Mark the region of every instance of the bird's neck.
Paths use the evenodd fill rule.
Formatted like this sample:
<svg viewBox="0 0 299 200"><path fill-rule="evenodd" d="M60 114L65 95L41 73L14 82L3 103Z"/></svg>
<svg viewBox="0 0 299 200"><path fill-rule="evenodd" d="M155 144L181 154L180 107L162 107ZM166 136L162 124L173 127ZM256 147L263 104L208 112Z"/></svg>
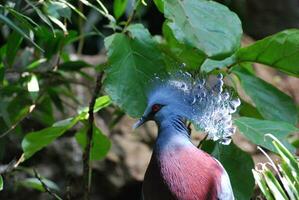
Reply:
<svg viewBox="0 0 299 200"><path fill-rule="evenodd" d="M159 153L183 147L188 147L193 144L191 143L188 129L182 119L178 116L173 116L169 117L169 115L167 118L161 119L157 122L158 128L158 137L156 141L155 149L156 153Z"/></svg>

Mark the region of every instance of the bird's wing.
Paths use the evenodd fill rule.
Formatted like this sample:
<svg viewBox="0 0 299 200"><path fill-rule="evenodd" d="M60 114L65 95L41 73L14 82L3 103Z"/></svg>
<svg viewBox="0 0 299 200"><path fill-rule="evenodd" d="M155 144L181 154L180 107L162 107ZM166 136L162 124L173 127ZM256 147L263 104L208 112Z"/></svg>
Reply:
<svg viewBox="0 0 299 200"><path fill-rule="evenodd" d="M224 170L222 175L221 178L221 182L218 194L218 199L221 200L234 200L233 190L232 189L229 177L226 171Z"/></svg>

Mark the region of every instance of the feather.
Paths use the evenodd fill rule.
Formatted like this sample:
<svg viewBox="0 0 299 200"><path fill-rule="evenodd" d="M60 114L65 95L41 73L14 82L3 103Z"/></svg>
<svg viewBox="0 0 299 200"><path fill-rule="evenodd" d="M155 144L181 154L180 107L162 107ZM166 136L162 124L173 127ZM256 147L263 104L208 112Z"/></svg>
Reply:
<svg viewBox="0 0 299 200"><path fill-rule="evenodd" d="M240 104L240 100L237 98L233 98L227 90L223 88L224 83L222 74L218 74L214 82L200 77L192 77L188 72L181 72L173 74L169 74L163 78L155 77L152 82L152 88L148 93L148 100L150 105L153 102L158 101L163 104L166 104L173 108L174 113L192 122L196 128L205 132L208 134L208 138L217 141L217 140L224 144L229 144L231 135L234 135L235 129L232 125L232 115Z"/></svg>

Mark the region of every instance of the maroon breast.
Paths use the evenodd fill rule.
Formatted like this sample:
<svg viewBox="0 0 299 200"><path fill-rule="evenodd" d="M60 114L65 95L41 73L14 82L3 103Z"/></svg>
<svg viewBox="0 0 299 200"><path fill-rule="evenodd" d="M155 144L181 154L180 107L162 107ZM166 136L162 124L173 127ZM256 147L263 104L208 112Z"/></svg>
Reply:
<svg viewBox="0 0 299 200"><path fill-rule="evenodd" d="M217 200L217 194L220 189L221 176L223 172L223 169L216 160L215 160L209 155L195 147L189 147L182 147L165 151L158 153L154 152L147 170L143 186L143 196L144 200L166 200L170 199L185 200Z"/></svg>

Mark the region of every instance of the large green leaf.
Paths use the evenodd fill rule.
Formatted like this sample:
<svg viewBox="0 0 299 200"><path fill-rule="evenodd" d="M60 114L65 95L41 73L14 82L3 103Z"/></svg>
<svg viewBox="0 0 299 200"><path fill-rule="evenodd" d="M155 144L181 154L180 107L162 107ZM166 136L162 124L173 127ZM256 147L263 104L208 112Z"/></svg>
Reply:
<svg viewBox="0 0 299 200"><path fill-rule="evenodd" d="M224 145L210 141L206 141L203 145L203 149L214 156L217 160L221 162L224 167L229 175L232 186L236 200L245 200L250 199L253 191L254 185L255 185L253 176L250 170L254 167L254 163L250 155L240 149L232 143L229 145Z"/></svg>
<svg viewBox="0 0 299 200"><path fill-rule="evenodd" d="M246 94L250 96L256 107L260 113L265 119L279 121L283 121L288 122L292 124L297 124L297 113L295 104L293 102L292 98L287 95L276 88L270 84L257 77L252 75L242 68L241 70L234 70L234 72L240 79L242 87L245 90Z"/></svg>
<svg viewBox="0 0 299 200"><path fill-rule="evenodd" d="M271 121L245 117L241 117L234 120L235 125L239 128L240 132L246 136L249 140L255 144L259 145L270 150L274 152L278 152L277 151L272 144L272 140L265 138L265 135L270 133L271 134L278 138L291 152L295 152L295 148L289 144L286 140L290 133L293 133L299 131L299 129L298 129L292 125L285 122L277 121Z"/></svg>
<svg viewBox="0 0 299 200"><path fill-rule="evenodd" d="M105 157L109 150L111 146L111 143L108 137L104 135L100 129L95 126L93 128L93 134L92 147L90 152L90 156L91 160L99 160ZM85 148L86 144L86 128L82 128L76 135L76 139L82 148L83 149Z"/></svg>
<svg viewBox="0 0 299 200"><path fill-rule="evenodd" d="M193 46L204 52L209 57L213 57L219 59L229 56L235 52L240 46L242 31L241 23L238 17L226 7L223 5L213 1L199 0L190 0L186 1L178 0L164 0L164 11L165 17L171 21L170 25L176 38L182 42Z"/></svg>
<svg viewBox="0 0 299 200"><path fill-rule="evenodd" d="M175 38L171 28L170 29L169 25L173 25L166 22L163 25L163 35L167 43L164 46L164 53L166 53L171 60L172 58L175 62L175 66L182 66L182 65L187 69L198 69L199 67L205 59L205 56L201 51L190 45L181 43Z"/></svg>
<svg viewBox="0 0 299 200"><path fill-rule="evenodd" d="M226 59L218 61L219 60L207 59L203 64L201 71L209 72L215 69L220 69L226 67L230 67L246 62L252 62L264 64L282 71L295 76L299 76L299 56L298 58L299 50L299 29L289 29L291 30L286 30L260 40L253 44L247 47L239 49L234 55Z"/></svg>
<svg viewBox="0 0 299 200"><path fill-rule="evenodd" d="M240 49L237 53L238 62L250 61L265 64L273 67L293 75L299 76L299 29L289 29L291 30L286 30L278 33L261 40L245 48Z"/></svg>
<svg viewBox="0 0 299 200"><path fill-rule="evenodd" d="M43 148L48 145L65 132L69 129L73 127L79 120L79 117L75 118L72 118L58 122L51 127L43 129L39 131L28 133L24 138L22 142L22 147L26 159L30 158L35 153Z"/></svg>
<svg viewBox="0 0 299 200"><path fill-rule="evenodd" d="M134 117L141 116L146 106L146 90L149 85L149 80L158 75L165 73L166 69L162 54L148 31L140 24L129 26L126 34L117 33L105 39L105 45L108 52L108 58L111 66L107 69L107 76L104 82L105 89L115 103L119 105L123 109L130 115Z"/></svg>

